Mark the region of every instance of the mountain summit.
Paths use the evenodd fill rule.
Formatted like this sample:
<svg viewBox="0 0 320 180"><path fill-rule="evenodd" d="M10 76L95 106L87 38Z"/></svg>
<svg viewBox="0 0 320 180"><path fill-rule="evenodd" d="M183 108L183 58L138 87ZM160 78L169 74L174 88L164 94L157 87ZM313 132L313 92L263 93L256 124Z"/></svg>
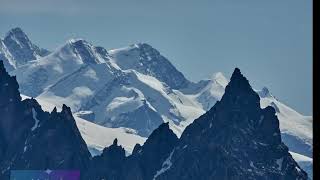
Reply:
<svg viewBox="0 0 320 180"><path fill-rule="evenodd" d="M286 145L282 142L279 127L279 121L272 106L261 110L259 96L251 87L247 79L243 76L237 67L233 73L230 81L221 100L214 105L209 111L200 117L187 127L181 136L179 144L175 148L170 158L171 167L165 169L154 178L158 180L181 179L189 180L196 179L307 179L307 175L293 159L289 153Z"/></svg>
<svg viewBox="0 0 320 180"><path fill-rule="evenodd" d="M10 30L6 35L3 40L1 38L0 41L0 58L4 60L4 64L9 71L10 71L17 68L22 65L23 65L32 60L35 60L41 57L43 57L49 54L50 53L48 50L40 48L31 42L27 35L22 31L22 29L17 27Z"/></svg>
<svg viewBox="0 0 320 180"><path fill-rule="evenodd" d="M20 86L20 92L24 95L36 98L49 112L56 106L58 110L65 104L71 107L72 112L80 118L82 122L89 121L83 124L102 125L106 129L116 128L120 130L127 129L143 139L151 134L161 123L168 122L170 127L177 136L181 136L184 129L197 118L209 110L218 102L222 102L222 97L225 93L226 87L229 82L222 73L217 73L209 79L202 80L198 82L192 82L185 78L183 74L173 66L168 59L151 45L144 43L138 43L123 48L108 50L94 45L83 39L72 39L46 56L30 61L9 73L15 75ZM269 106L273 107L279 120L282 139L288 147L297 160L302 160L296 154L307 156L307 161L300 161L303 167L310 172L312 161L312 117L304 116L282 103L264 88L262 91L254 90L260 96L260 100L253 92L248 83L240 83L241 92L235 88L240 81L245 82L239 69L236 69L232 77L233 88L228 88L230 99L225 101L234 107L235 111L240 104L232 104L233 100L241 104L245 107L247 102L255 110ZM95 141L96 134L94 130L90 131L81 123L82 132L87 138L87 142L95 152L101 152L106 144L104 140ZM4 59L4 65L8 67L15 63L14 58ZM235 95L240 92L251 98L244 101ZM9 52L2 42L2 52ZM16 48L17 53L23 53L22 49ZM11 57L11 53L5 53L5 57ZM15 30L12 34L19 34L19 30ZM134 142L131 143L130 152L132 151ZM107 143L112 144L113 137ZM14 37L19 35L11 35Z"/></svg>
<svg viewBox="0 0 320 180"><path fill-rule="evenodd" d="M133 69L141 73L152 76L156 78L165 83L173 89L179 89L184 88L188 86L190 82L185 78L183 74L174 67L167 58L160 54L160 52L147 43L137 43L125 48L122 48L108 51L114 62L118 64L121 69L125 70L129 69Z"/></svg>

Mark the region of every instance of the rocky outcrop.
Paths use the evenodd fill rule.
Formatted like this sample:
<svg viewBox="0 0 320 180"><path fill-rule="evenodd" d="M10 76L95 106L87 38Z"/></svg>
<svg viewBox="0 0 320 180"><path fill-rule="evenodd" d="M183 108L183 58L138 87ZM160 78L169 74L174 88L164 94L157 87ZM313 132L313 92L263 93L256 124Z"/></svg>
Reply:
<svg viewBox="0 0 320 180"><path fill-rule="evenodd" d="M41 57L43 57L49 54L50 53L48 50L40 48L31 42L29 38L27 36L21 29L17 27L10 30L6 35L3 40L1 38L0 41L0 58L5 61L4 62L5 67L10 71L15 69L22 65L23 65L32 60L35 60Z"/></svg>
<svg viewBox="0 0 320 180"><path fill-rule="evenodd" d="M178 140L177 136L169 129L168 123L163 123L153 132L143 146L137 144L133 150L133 154L128 157L125 156L125 151L122 147L117 144L117 138L114 142L110 147L104 149L102 154L93 158L90 166L83 179L103 179L126 180L143 180L152 179L157 170L161 168L163 162L170 153L175 145L177 144Z"/></svg>
<svg viewBox="0 0 320 180"><path fill-rule="evenodd" d="M4 68L2 61L0 61L0 112L1 116L0 121L0 179L8 179L11 170L43 170L50 169L79 170L81 171L87 169L91 156L84 141L81 136L71 112L70 108L64 105L61 112L57 112L55 108L51 113L43 111L35 99L27 99L22 101L18 89L19 87L15 78L8 75Z"/></svg>
<svg viewBox="0 0 320 180"><path fill-rule="evenodd" d="M261 109L259 96L251 87L247 79L241 74L240 70L236 68L222 98L206 113L197 119L185 129L180 139L171 130L168 123L163 123L155 130L151 134L147 140L142 146L137 143L131 156L126 157L124 149L119 145L116 138L111 146L104 149L101 155L92 158L84 141L81 136L69 107L63 105L61 113L54 109L51 113L43 111L35 99L27 99L22 101L18 89L18 85L15 78L8 75L1 60L0 62L0 179L9 179L10 170L45 170L49 169L76 170L81 171L81 179L90 180L110 179L117 180L166 180L179 179L183 180L232 179L280 179L289 180L294 179L303 180L307 179L307 175L292 158L287 147L282 141L275 109L271 106Z"/></svg>
<svg viewBox="0 0 320 180"><path fill-rule="evenodd" d="M190 180L195 179L290 179L307 179L307 175L297 164L289 153L286 145L282 142L279 127L279 122L272 107L261 109L258 94L251 87L247 79L241 74L240 70L236 68L221 100L216 103L209 111L197 119L189 126L185 130L182 135L179 143L170 157L170 167L163 170L155 179L159 180L180 179Z"/></svg>

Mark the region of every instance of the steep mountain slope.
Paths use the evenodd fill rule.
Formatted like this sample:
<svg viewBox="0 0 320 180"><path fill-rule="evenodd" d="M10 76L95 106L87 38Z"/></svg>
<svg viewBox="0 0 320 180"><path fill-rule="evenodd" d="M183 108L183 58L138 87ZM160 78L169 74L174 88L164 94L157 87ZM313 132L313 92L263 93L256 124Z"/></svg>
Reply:
<svg viewBox="0 0 320 180"><path fill-rule="evenodd" d="M155 77L160 81L165 83L169 86L174 89L180 89L188 86L191 82L188 81L181 72L180 72L163 56L155 49L151 46L145 43L138 43L127 47L108 51L111 61L122 69L124 70L133 69L143 74L149 75Z"/></svg>
<svg viewBox="0 0 320 180"><path fill-rule="evenodd" d="M96 47L84 40L71 40L48 55L37 60L29 62L10 73L17 75L21 92L29 96L36 97L39 102L46 102L61 109L63 104L67 104L78 117L109 128L132 129L140 136L148 137L154 129L164 122L169 122L171 128L179 137L187 125L211 108L223 96L228 80L220 73L216 73L212 78L194 83L189 81L164 57L158 51L147 44L142 43L123 48L108 51L101 47ZM262 108L269 105L274 107L280 122L280 128L284 143L289 146L290 151L312 158L312 118L301 115L274 98L266 89L256 91L260 97L260 103ZM113 140L108 140L110 145Z"/></svg>
<svg viewBox="0 0 320 180"><path fill-rule="evenodd" d="M118 144L122 146L125 150L127 155L131 154L136 144L142 144L145 142L146 138L139 136L135 130L127 128L109 128L95 124L77 116L82 116L78 113L73 114L77 126L80 132L82 137L86 143L90 152L93 157L102 153L104 148L110 146L117 137L118 141ZM58 112L62 110L61 106L57 107L53 104L38 98L35 98L39 103L44 111L50 112L56 108ZM21 94L22 100L28 99L32 99L29 97Z"/></svg>
<svg viewBox="0 0 320 180"><path fill-rule="evenodd" d="M138 179L142 180L155 179L210 179L214 178L225 179L307 179L307 175L297 164L289 153L288 148L282 143L276 109L270 106L261 109L259 96L250 86L247 79L241 74L239 68L235 70L222 98L211 109L188 126L179 140L170 128L168 123L160 125L149 137L143 146L136 145L131 156L126 157L124 149L118 145L117 139L113 141L111 146L104 149L102 154L92 159L85 143L81 136L69 107L63 105L60 113L55 107L51 113L43 111L35 99L21 100L16 79L8 75L1 61L0 66L0 112L2 116L0 123L0 167L2 179L7 179L11 169L77 169L82 172L82 179L98 179L102 178L121 179ZM308 158L292 153L302 164L311 160ZM43 154L45 158L39 158L39 154Z"/></svg>
<svg viewBox="0 0 320 180"><path fill-rule="evenodd" d="M290 149L292 151L312 158L312 117L308 116L304 116L282 103L272 95L266 87L261 90L255 90L258 94L260 98L260 104L262 109L268 106L272 106L276 110L276 114L279 119L280 123L280 129L282 134L282 138L285 143ZM200 90L188 89L188 88L180 90L188 95L191 99L197 99L202 105L205 111L207 111L219 100L220 100L225 91L225 87L229 81L226 79L222 73L215 73L211 79L197 83L199 84L203 84Z"/></svg>
<svg viewBox="0 0 320 180"><path fill-rule="evenodd" d="M25 64L30 61L35 60L41 57L43 57L49 54L49 51L45 49L40 48L32 43L24 32L19 28L12 28L6 35L3 40L1 38L0 41L0 59L2 59L7 70L11 71Z"/></svg>
<svg viewBox="0 0 320 180"><path fill-rule="evenodd" d="M111 146L104 149L102 154L93 158L90 165L89 170L85 172L84 179L145 180L158 179L188 179L298 179L307 179L307 175L293 159L284 143L282 143L279 126L279 121L275 114L275 109L269 106L263 109L260 108L260 99L258 95L251 87L246 78L242 76L239 69L235 69L230 82L226 87L226 91L221 100L216 103L213 108L189 125L183 133L179 140L169 128L168 123L160 125L156 130L154 130L143 146L137 144L134 149L132 155L126 157L124 149L118 145L116 138ZM298 159L305 162L307 158L300 156Z"/></svg>
<svg viewBox="0 0 320 180"><path fill-rule="evenodd" d="M98 124L108 127L126 127L135 129L141 135L146 137L159 125L163 122L170 122L177 133L179 134L183 131L179 125L181 121L191 121L202 114L204 112L199 104L190 100L181 93L175 93L172 88L165 83L152 76L141 73L144 66L134 69L122 70L112 57L115 56L117 61L128 50L116 50L109 54L105 51L100 51L106 54L101 54L97 49L89 43L83 40L73 40L68 42L63 46L44 58L29 63L13 72L17 76L17 80L21 85L20 89L22 93L48 102L57 106L61 106L61 104L67 104L74 112L81 111L91 111L94 118L90 120ZM162 69L173 69L172 75L181 74L165 59L159 55L162 60L163 65ZM152 73L160 77L160 73L156 71ZM185 79L182 75L179 79ZM132 57L137 50L134 50ZM127 117L135 117L130 119Z"/></svg>
<svg viewBox="0 0 320 180"><path fill-rule="evenodd" d="M96 179L94 180L103 179L128 180L151 180L153 176L160 167L179 140L177 137L169 128L168 123L163 123L155 130L152 133L145 143L141 147L138 143L135 147L133 153L129 157L125 157L124 149L117 144L117 139L115 139L112 145L104 149L102 155L94 157L88 170L85 174L84 179Z"/></svg>
<svg viewBox="0 0 320 180"><path fill-rule="evenodd" d="M15 77L9 76L4 67L2 61L0 61L0 112L1 116L0 121L0 179L9 179L10 170L32 170L36 169L40 170L53 169L73 169L84 170L88 167L91 156L84 141L81 136L69 107L63 105L61 113L55 109L50 113L43 111L35 99L26 99L22 101L18 89L19 87Z"/></svg>
<svg viewBox="0 0 320 180"><path fill-rule="evenodd" d="M67 80L69 76L72 76L81 74L83 78L89 79L85 81L88 85L92 80L97 85L101 84L95 73L99 72L104 73L98 78L105 78L109 76L113 71L107 64L99 65L105 61L106 55L102 48L93 47L92 45L85 41L80 39L76 40L71 39L64 46L60 47L49 55L45 57L38 60L34 61L28 63L16 70L11 73L15 74L20 85L21 86L20 91L24 94L30 96L35 97L42 93L45 89L50 87L54 88L55 84L62 81ZM61 90L59 95L64 98L65 94L60 95L65 90Z"/></svg>
<svg viewBox="0 0 320 180"><path fill-rule="evenodd" d="M215 179L307 179L307 175L293 159L284 143L282 144L279 126L279 121L276 116L274 108L269 106L263 109L260 108L260 100L258 95L251 87L247 79L241 74L239 69L235 69L230 81L221 100L216 103L207 113L203 115L186 128L181 137L179 143L174 149L158 174L154 175L154 179Z"/></svg>
<svg viewBox="0 0 320 180"><path fill-rule="evenodd" d="M127 155L131 154L136 144L144 144L146 138L140 136L135 133L134 130L126 128L109 128L101 126L98 125L77 117L75 117L76 122L77 126L91 153L93 157L102 153L104 148L110 146L117 137L118 141L118 144L122 146L124 149Z"/></svg>
<svg viewBox="0 0 320 180"><path fill-rule="evenodd" d="M283 141L287 144L291 151L305 155L312 158L312 140L313 136L312 131L313 133L312 122L312 117L304 116L295 111L289 107L280 102L270 94L268 90L265 88L258 92L261 98L261 107L263 108L267 106L272 106L275 110L280 122L280 127L282 135Z"/></svg>

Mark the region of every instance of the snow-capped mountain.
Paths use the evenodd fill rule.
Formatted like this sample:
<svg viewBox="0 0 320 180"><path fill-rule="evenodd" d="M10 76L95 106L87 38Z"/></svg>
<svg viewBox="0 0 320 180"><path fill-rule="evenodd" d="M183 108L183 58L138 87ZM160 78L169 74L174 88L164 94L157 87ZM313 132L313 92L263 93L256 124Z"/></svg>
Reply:
<svg viewBox="0 0 320 180"><path fill-rule="evenodd" d="M185 87L189 85L190 81L187 80L182 73L177 70L170 62L170 61L160 54L160 52L155 49L151 46L145 43L138 43L127 47L108 51L110 56L110 60L119 67L123 70L127 70L132 69L137 71L143 74L148 75L154 77L160 81L165 83L173 89L180 89Z"/></svg>
<svg viewBox="0 0 320 180"><path fill-rule="evenodd" d="M40 48L31 42L27 35L19 28L14 28L9 31L3 39L0 38L0 59L2 59L7 70L10 71L15 69L25 64L30 61L38 59L45 56L49 54L49 51L45 49Z"/></svg>
<svg viewBox="0 0 320 180"><path fill-rule="evenodd" d="M301 170L301 169L289 153L286 145L282 143L281 138L278 119L273 108L269 106L265 108L260 108L260 98L250 85L248 80L244 77L237 67L234 71L222 97L211 109L197 119L185 129L179 141L163 164L161 169L157 171L153 179L163 180L176 179L184 179L188 180L195 179L307 179L307 174Z"/></svg>
<svg viewBox="0 0 320 180"><path fill-rule="evenodd" d="M101 47L97 47L82 39L72 39L46 56L27 62L10 73L16 75L22 94L34 97L40 102L45 102L50 105L51 110L56 106L60 109L63 103L70 106L74 114L78 117L109 128L128 128L136 132L138 136L146 137L163 122L169 122L171 129L179 136L188 125L211 108L223 95L228 81L222 73L216 73L211 78L194 83L188 80L158 51L148 44L142 43L131 45L127 47L111 50L107 50ZM312 117L305 117L274 98L268 89L256 90L259 95L261 107L271 106L275 108L280 124L283 140L292 152L312 159Z"/></svg>
<svg viewBox="0 0 320 180"><path fill-rule="evenodd" d="M179 139L169 127L169 123L163 123L153 131L143 145L135 144L131 155L127 156L124 149L115 138L110 146L104 148L102 154L92 157L83 136L89 142L102 141L97 135L110 136L110 134L101 134L93 123L81 119L75 120L69 107L63 105L60 113L55 107L51 112L45 112L34 98L22 100L16 78L7 73L1 60L0 62L0 113L2 117L0 121L0 179L9 179L11 170L32 170L36 169L45 171L53 169L70 170L79 170L83 180L91 179L95 180L102 179L140 180L161 179L232 179L236 178L247 179L299 179L304 180L308 178L307 173L297 163L290 154L286 145L282 142L276 110L272 107L260 108L260 96L252 89L247 79L241 74L240 70L236 68L229 82L221 99L212 108L189 125ZM300 155L294 154L300 163L308 162L308 159ZM50 104L43 102L43 108L49 108ZM100 131L104 131L102 126Z"/></svg>
<svg viewBox="0 0 320 180"><path fill-rule="evenodd" d="M108 127L125 127L136 129L140 135L147 136L161 123L170 121L178 135L182 130L179 125L180 122L188 120L190 122L204 112L199 104L191 100L183 94L179 92L175 92L169 85L155 77L160 77L161 73L154 67L157 61L152 59L156 58L160 59L159 69L163 69L172 70L171 74L166 72L164 76L159 79L164 79L175 87L180 80L169 79L166 75L175 76L190 84L179 71L174 68L170 62L160 55L155 55L154 49L150 50L153 54L149 53L150 55L145 58L139 58L138 52L143 51L151 46L144 44L139 44L124 48L107 52L100 48L95 47L84 40L71 40L44 58L31 62L11 73L15 74L20 85L20 89L23 94L47 101L54 105L59 106L64 103L71 107L74 112L82 111L92 112L94 119L89 119L98 124ZM145 63L147 67L143 69L144 65L132 65L130 70L119 62L127 61L127 58ZM145 75L141 72L147 72Z"/></svg>

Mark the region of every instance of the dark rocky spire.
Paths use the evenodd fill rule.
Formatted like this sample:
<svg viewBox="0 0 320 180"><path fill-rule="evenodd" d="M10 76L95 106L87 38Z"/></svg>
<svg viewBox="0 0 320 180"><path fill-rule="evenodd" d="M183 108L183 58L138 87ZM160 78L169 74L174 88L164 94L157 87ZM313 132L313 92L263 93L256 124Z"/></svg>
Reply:
<svg viewBox="0 0 320 180"><path fill-rule="evenodd" d="M251 87L248 80L241 74L240 69L235 68L230 81L226 88L225 93L221 99L206 113L200 117L187 127L181 136L180 141L170 159L172 166L157 176L156 180L182 179L186 179L190 180L199 178L204 179L307 179L307 175L297 164L289 153L287 148L281 141L281 137L279 127L279 121L276 116L274 108L270 107L263 109L260 108L260 100L258 95Z"/></svg>
<svg viewBox="0 0 320 180"><path fill-rule="evenodd" d="M82 170L87 169L91 156L83 139L77 127L70 108L64 105L61 112L58 113L55 108L52 113L44 112L38 103L35 98L27 99L22 101L18 89L19 87L15 77L8 74L3 66L2 60L0 62L0 112L1 116L0 121L0 179L6 180L9 179L10 170L16 169L19 170L42 170L49 169Z"/></svg>

